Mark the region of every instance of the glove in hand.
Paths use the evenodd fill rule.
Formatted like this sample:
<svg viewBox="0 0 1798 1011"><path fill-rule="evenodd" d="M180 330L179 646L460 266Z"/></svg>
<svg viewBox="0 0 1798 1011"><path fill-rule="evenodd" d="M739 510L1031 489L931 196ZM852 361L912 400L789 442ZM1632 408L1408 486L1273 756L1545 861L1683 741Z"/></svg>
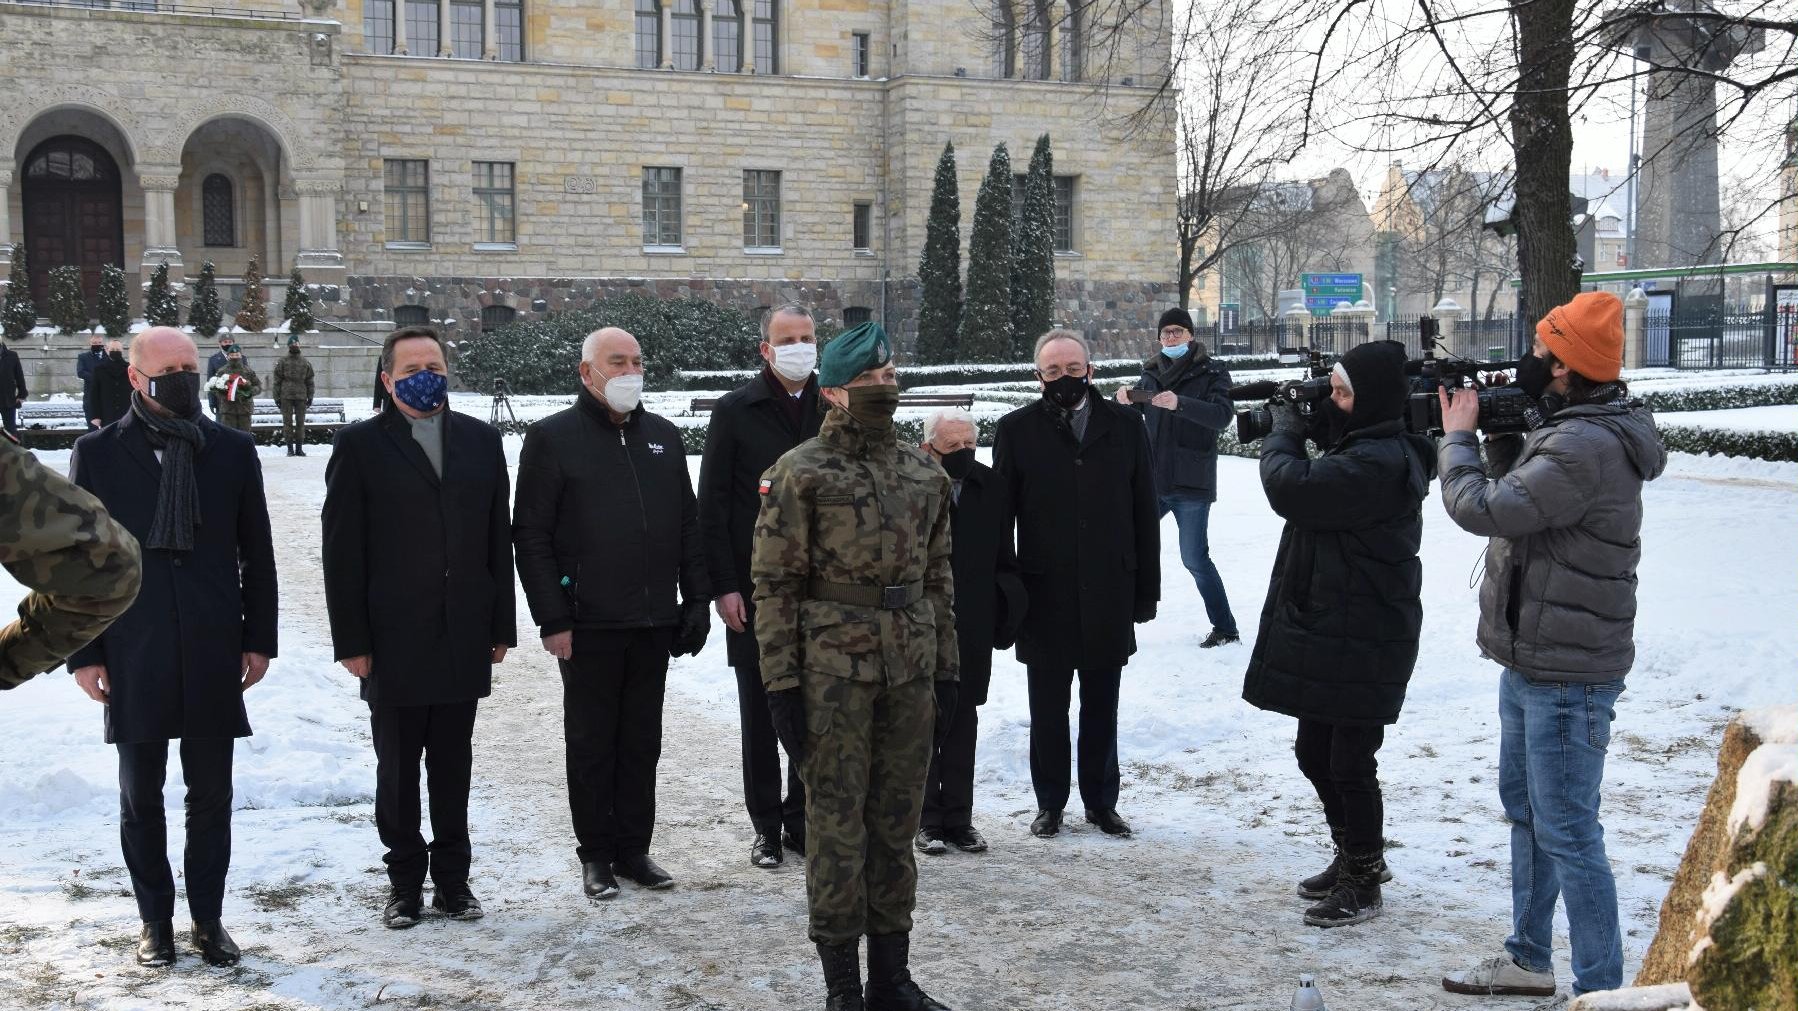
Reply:
<svg viewBox="0 0 1798 1011"><path fill-rule="evenodd" d="M707 603L703 600L696 599L684 602L677 631L670 648L671 656L698 655L703 648L709 634L710 612Z"/></svg>
<svg viewBox="0 0 1798 1011"><path fill-rule="evenodd" d="M792 762L797 763L803 760L806 729L805 707L799 687L767 693L770 714L777 738L783 746Z"/></svg>

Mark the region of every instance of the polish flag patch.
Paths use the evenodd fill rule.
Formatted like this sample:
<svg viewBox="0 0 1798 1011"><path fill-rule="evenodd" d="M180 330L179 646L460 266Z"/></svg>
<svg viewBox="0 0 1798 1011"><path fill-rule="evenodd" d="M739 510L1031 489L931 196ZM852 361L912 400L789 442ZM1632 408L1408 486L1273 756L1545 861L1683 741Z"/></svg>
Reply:
<svg viewBox="0 0 1798 1011"><path fill-rule="evenodd" d="M759 483L759 494L764 495L770 495L773 482L769 479L762 479Z"/></svg>

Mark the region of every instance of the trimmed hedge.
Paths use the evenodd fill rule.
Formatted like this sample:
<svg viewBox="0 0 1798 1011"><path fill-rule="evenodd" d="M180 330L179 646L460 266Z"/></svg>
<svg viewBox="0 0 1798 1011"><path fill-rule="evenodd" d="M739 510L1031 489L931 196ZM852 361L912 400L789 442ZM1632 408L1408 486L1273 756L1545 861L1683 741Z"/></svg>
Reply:
<svg viewBox="0 0 1798 1011"><path fill-rule="evenodd" d="M1669 451L1736 456L1772 461L1798 462L1798 432L1758 432L1711 429L1682 426L1670 426L1659 429L1664 443Z"/></svg>
<svg viewBox="0 0 1798 1011"><path fill-rule="evenodd" d="M1657 412L1687 412L1798 404L1798 382L1787 383L1706 387L1694 389L1636 392L1632 390L1632 395Z"/></svg>

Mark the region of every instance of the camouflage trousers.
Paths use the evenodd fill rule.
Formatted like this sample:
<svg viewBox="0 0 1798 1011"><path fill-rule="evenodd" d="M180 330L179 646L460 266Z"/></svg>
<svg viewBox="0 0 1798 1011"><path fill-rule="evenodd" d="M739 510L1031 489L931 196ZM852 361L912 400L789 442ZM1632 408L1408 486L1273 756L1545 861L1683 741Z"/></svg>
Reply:
<svg viewBox="0 0 1798 1011"><path fill-rule="evenodd" d="M217 417L218 422L225 427L245 432L252 432L253 407L247 404L242 408L234 410L229 404L221 404Z"/></svg>
<svg viewBox="0 0 1798 1011"><path fill-rule="evenodd" d="M918 830L931 752L935 711L933 682L925 677L894 687L804 672L801 685L806 709L807 735L801 771L806 801L807 847L806 867L810 938L817 943L839 944L853 941L863 935L910 932L917 877L913 839Z"/></svg>

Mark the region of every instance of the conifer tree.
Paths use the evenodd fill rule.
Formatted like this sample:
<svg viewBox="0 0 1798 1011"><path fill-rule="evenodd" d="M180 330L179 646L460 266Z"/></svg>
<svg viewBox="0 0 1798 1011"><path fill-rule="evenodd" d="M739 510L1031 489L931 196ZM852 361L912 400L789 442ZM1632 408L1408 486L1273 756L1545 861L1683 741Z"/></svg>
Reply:
<svg viewBox="0 0 1798 1011"><path fill-rule="evenodd" d="M1010 245L1010 207L1011 167L1006 147L1002 142L994 149L988 170L977 195L969 247L966 297L958 332L957 361L1006 362L1012 354L1010 307L1011 254Z"/></svg>
<svg viewBox="0 0 1798 1011"><path fill-rule="evenodd" d="M48 295L48 317L62 335L71 335L88 328L90 324L90 317L82 288L81 267L66 264L50 271L50 285Z"/></svg>
<svg viewBox="0 0 1798 1011"><path fill-rule="evenodd" d="M1055 282L1054 253L1054 204L1052 159L1049 134L1038 137L1026 178L1021 212L1012 229L1011 315L1014 354L1028 357L1037 338L1052 326Z"/></svg>
<svg viewBox="0 0 1798 1011"><path fill-rule="evenodd" d="M123 270L115 265L107 264L102 267L101 279L97 297L97 314L100 325L111 339L123 340L129 334L130 316L128 296Z"/></svg>
<svg viewBox="0 0 1798 1011"><path fill-rule="evenodd" d="M246 290L240 308L235 317L235 325L241 330L252 333L261 333L268 325L267 298L257 257L251 257L242 279Z"/></svg>
<svg viewBox="0 0 1798 1011"><path fill-rule="evenodd" d="M200 338L209 339L215 337L223 321L215 280L215 266L209 259L202 266L190 305L188 324Z"/></svg>
<svg viewBox="0 0 1798 1011"><path fill-rule="evenodd" d="M180 308L178 299L170 284L168 262L162 261L154 271L145 294L145 321L152 326L179 326Z"/></svg>
<svg viewBox="0 0 1798 1011"><path fill-rule="evenodd" d="M25 341L36 322L36 309L31 299L31 291L25 251L23 245L15 245L13 249L12 260L8 278L4 310L0 314L0 330L8 342L18 343Z"/></svg>
<svg viewBox="0 0 1798 1011"><path fill-rule="evenodd" d="M926 229L925 245L919 262L920 298L916 350L918 360L925 365L947 363L954 360L956 337L962 311L962 289L960 271L960 215L955 153L950 141L945 147L937 165Z"/></svg>
<svg viewBox="0 0 1798 1011"><path fill-rule="evenodd" d="M311 311L312 301L300 270L296 264L291 273L282 309L283 318L288 321L289 333L300 334L312 329L315 321Z"/></svg>

